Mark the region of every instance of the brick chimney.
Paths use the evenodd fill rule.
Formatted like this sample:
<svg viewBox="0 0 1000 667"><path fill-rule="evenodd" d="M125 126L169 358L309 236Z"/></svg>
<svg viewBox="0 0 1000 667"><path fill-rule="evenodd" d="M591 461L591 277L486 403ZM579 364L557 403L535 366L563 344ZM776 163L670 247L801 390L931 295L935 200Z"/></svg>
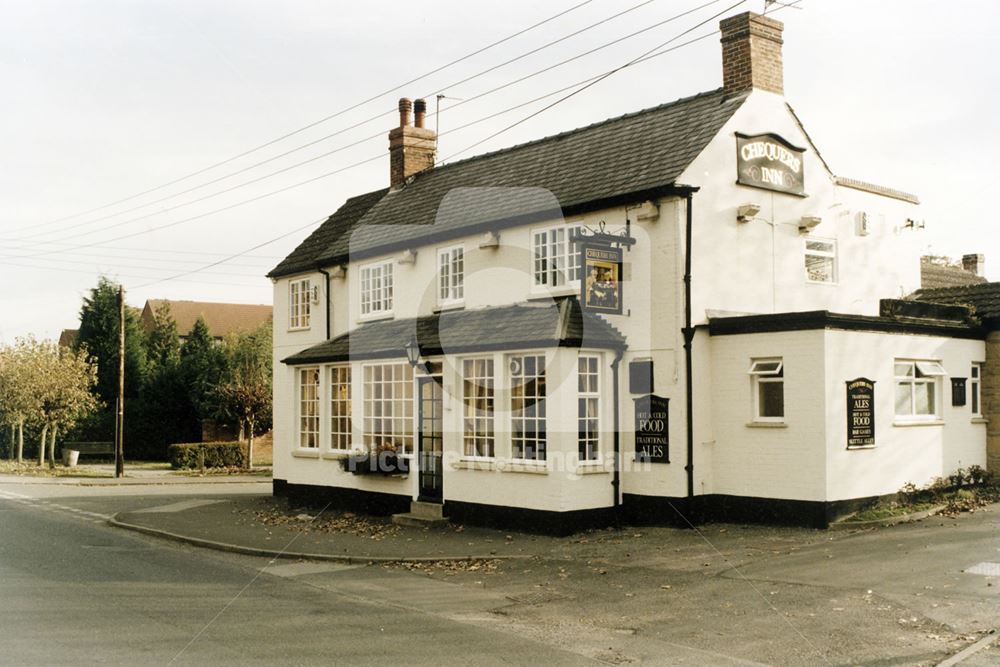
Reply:
<svg viewBox="0 0 1000 667"><path fill-rule="evenodd" d="M977 276L983 277L985 272L985 258L984 254L967 254L962 256L962 265L965 270L972 273Z"/></svg>
<svg viewBox="0 0 1000 667"><path fill-rule="evenodd" d="M726 94L733 95L747 92L754 88L783 95L783 69L781 52L783 23L768 17L750 12L746 12L720 21L724 87Z"/></svg>
<svg viewBox="0 0 1000 667"><path fill-rule="evenodd" d="M435 162L437 136L435 132L424 127L426 112L426 102L422 98L412 102L407 98L400 98L399 103L400 125L389 132L390 172L390 190L400 189L409 177L424 170L432 168ZM410 124L410 110L415 112L415 125Z"/></svg>

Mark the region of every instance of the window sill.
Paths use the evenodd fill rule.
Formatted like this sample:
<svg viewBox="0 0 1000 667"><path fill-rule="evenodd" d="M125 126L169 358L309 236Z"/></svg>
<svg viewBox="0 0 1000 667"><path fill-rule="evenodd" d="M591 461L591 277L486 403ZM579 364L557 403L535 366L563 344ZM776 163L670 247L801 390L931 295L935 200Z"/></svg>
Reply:
<svg viewBox="0 0 1000 667"><path fill-rule="evenodd" d="M938 419L933 420L923 420L901 421L898 420L893 422L893 427L912 427L935 426L941 426L945 425L945 421Z"/></svg>
<svg viewBox="0 0 1000 667"><path fill-rule="evenodd" d="M497 467L495 461L482 459L468 459L455 462L452 465L453 469L462 470L480 470L491 471L496 470Z"/></svg>
<svg viewBox="0 0 1000 667"><path fill-rule="evenodd" d="M607 474L611 472L603 463L578 463L574 471L575 474L580 475Z"/></svg>
<svg viewBox="0 0 1000 667"><path fill-rule="evenodd" d="M300 448L292 451L292 456L298 458L309 458L316 459L320 458L320 451L316 448Z"/></svg>
<svg viewBox="0 0 1000 667"><path fill-rule="evenodd" d="M989 419L985 417L974 417L971 419L971 423L976 424L987 424L989 423Z"/></svg>
<svg viewBox="0 0 1000 667"><path fill-rule="evenodd" d="M350 452L346 450L331 450L322 453L321 458L328 460L333 460L337 461L349 459Z"/></svg>
<svg viewBox="0 0 1000 667"><path fill-rule="evenodd" d="M357 317L357 322L362 323L366 323L376 321L394 319L394 312L379 312L371 314Z"/></svg>
<svg viewBox="0 0 1000 667"><path fill-rule="evenodd" d="M839 283L835 281L823 281L811 280L807 279L805 282L809 285L815 285L835 287L839 286Z"/></svg>
<svg viewBox="0 0 1000 667"><path fill-rule="evenodd" d="M465 304L464 300L462 301L440 303L435 307L434 312L439 312L457 310L461 310L465 308Z"/></svg>
<svg viewBox="0 0 1000 667"><path fill-rule="evenodd" d="M745 424L746 427L751 428L764 428L779 429L788 428L787 422L780 422L752 421Z"/></svg>
<svg viewBox="0 0 1000 667"><path fill-rule="evenodd" d="M497 464L497 468L503 472L548 475L549 473L547 463L543 462L538 463L525 461L509 461Z"/></svg>
<svg viewBox="0 0 1000 667"><path fill-rule="evenodd" d="M310 330L312 328L308 325L304 326L296 327L289 327L287 330L288 333L292 333L306 331Z"/></svg>

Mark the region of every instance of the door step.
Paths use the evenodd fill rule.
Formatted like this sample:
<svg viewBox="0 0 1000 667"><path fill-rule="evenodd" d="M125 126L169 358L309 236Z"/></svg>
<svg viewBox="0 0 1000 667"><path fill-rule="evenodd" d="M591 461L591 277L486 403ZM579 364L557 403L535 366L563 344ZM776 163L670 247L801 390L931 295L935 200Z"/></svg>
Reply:
<svg viewBox="0 0 1000 667"><path fill-rule="evenodd" d="M443 504L418 501L411 501L411 511L408 513L394 514L392 518L394 524L403 526L418 527L431 527L444 526L448 525L448 521L443 515Z"/></svg>

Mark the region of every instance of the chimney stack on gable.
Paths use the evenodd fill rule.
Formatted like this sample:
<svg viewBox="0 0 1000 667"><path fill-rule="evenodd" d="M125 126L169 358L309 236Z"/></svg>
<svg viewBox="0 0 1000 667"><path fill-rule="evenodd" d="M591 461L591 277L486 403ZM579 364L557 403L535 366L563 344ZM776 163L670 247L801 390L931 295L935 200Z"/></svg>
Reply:
<svg viewBox="0 0 1000 667"><path fill-rule="evenodd" d="M783 23L768 17L747 12L720 21L724 89L726 94L733 95L744 93L756 88L762 90L783 95L783 68L781 52Z"/></svg>
<svg viewBox="0 0 1000 667"><path fill-rule="evenodd" d="M420 98L412 102L407 98L400 98L399 103L400 126L389 131L390 173L390 190L400 189L409 177L434 166L436 157L437 137L435 132L424 127L426 112L426 101ZM415 125L410 124L410 111L415 111Z"/></svg>
<svg viewBox="0 0 1000 667"><path fill-rule="evenodd" d="M984 254L967 254L962 256L962 263L963 267L966 271L970 272L979 277L983 277L985 273L985 258Z"/></svg>

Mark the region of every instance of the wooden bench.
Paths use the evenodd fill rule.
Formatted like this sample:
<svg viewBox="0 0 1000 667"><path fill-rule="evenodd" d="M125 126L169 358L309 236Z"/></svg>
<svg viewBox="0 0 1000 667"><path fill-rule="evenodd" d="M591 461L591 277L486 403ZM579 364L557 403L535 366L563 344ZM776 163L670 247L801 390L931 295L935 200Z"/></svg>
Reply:
<svg viewBox="0 0 1000 667"><path fill-rule="evenodd" d="M62 444L62 450L70 449L78 451L81 456L114 456L114 443L110 441L89 441L71 442L67 441Z"/></svg>

